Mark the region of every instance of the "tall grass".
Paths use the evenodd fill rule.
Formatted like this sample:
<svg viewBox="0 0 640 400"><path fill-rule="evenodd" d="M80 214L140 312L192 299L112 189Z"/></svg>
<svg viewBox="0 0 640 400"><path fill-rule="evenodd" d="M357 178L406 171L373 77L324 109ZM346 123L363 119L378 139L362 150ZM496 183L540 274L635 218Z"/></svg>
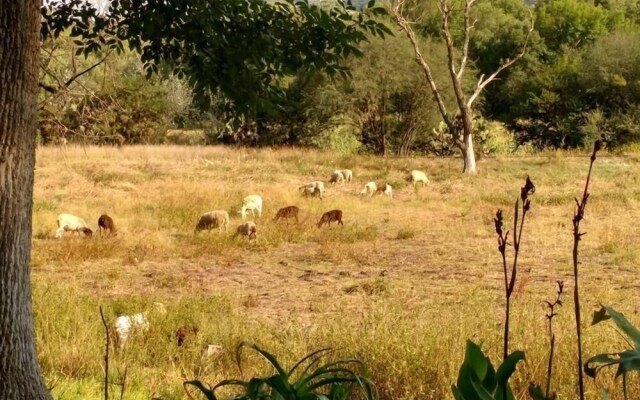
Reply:
<svg viewBox="0 0 640 400"><path fill-rule="evenodd" d="M340 349L337 356L354 356L364 362L383 399L447 399L463 355L466 338L483 341L483 349L492 360L500 357L503 351L501 314L503 278L495 266L492 212L511 204L513 183L529 174L536 177L537 197L526 227L527 248L545 250L520 254L518 276L511 300L510 347L526 351L526 365L515 373L511 384L516 397L523 397L531 381L544 382L549 361L544 302L551 282L571 274L570 203L575 181L583 178L584 157L549 156L484 160L477 177L463 177L457 173L457 159L381 159L292 149L271 150L139 146L141 147L38 149L34 210L33 279L38 351L43 370L56 398L89 399L102 397L104 335L97 307L102 304L107 319L152 309L153 302L164 302L169 313L150 316L150 332L134 339L112 357L111 374L115 383L127 369L127 399L182 398L182 381L195 378L211 384L238 375L233 348L243 340L253 341L290 366L301 356L324 346ZM614 304L634 320L633 307L626 299L635 289L635 242L640 196L632 183L640 181L640 159L636 155L604 156L592 179L597 188L589 200L589 219L582 221L593 240L581 242L581 294L585 308L595 308L598 301ZM241 220L236 212L244 194L260 193L265 201L265 218L258 220L258 239L255 243L215 232L192 234L200 213L219 208L230 211L233 229ZM573 320L565 313L554 318L556 341L553 388L560 398L572 398L575 388ZM62 211L77 214L94 226L102 212L112 215L119 229L118 236L106 239L73 237L54 240L55 216ZM353 168L356 181L350 185L329 185L325 200L301 198L296 187L307 181L325 178L337 167ZM602 329L583 329L583 352L593 354L624 346L624 340ZM366 181L380 177L398 183L393 200L380 197L361 199L356 194ZM433 184L416 196L410 186L399 185L410 168L427 171ZM277 209L290 203L301 207L301 225L274 224L270 221ZM325 210L343 209L345 226L317 229L314 224ZM185 324L199 327L199 334L182 348L175 344L175 330ZM603 375L597 382L585 381L586 398L594 398L602 387L614 385L613 376ZM246 376L264 376L272 371L260 363L247 363ZM206 344L221 344L224 351L212 357L202 356Z"/></svg>

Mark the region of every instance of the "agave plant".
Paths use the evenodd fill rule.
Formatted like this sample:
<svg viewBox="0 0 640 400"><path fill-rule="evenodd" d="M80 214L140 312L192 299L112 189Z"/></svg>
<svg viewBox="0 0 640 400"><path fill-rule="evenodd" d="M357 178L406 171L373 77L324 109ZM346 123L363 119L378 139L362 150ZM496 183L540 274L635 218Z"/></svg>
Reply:
<svg viewBox="0 0 640 400"><path fill-rule="evenodd" d="M600 310L594 313L592 325L596 324L609 319L612 319L616 326L628 337L630 344L633 348L616 353L605 353L596 355L588 359L584 365L584 370L586 375L594 379L600 371L604 368L612 366L617 366L616 377L622 376L623 399L627 399L627 373L633 371L640 371L640 331L635 327L625 318L623 314L616 311L610 307L602 306Z"/></svg>
<svg viewBox="0 0 640 400"><path fill-rule="evenodd" d="M276 357L251 342L241 342L236 351L237 362L242 374L241 355L243 348L249 348L254 350L264 357L275 369L275 374L264 377L254 377L247 381L236 379L225 380L211 387L198 380L184 382L185 391L189 397L193 398L188 390L189 385L194 387L202 393L207 400L219 400L214 391L220 387L237 386L241 388L244 393L228 398L228 400L342 400L357 398L368 400L378 400L378 394L374 384L361 374L365 366L358 360L351 358L345 358L321 364L322 358L332 352L332 348L324 348L313 352L304 357L287 371L281 366Z"/></svg>

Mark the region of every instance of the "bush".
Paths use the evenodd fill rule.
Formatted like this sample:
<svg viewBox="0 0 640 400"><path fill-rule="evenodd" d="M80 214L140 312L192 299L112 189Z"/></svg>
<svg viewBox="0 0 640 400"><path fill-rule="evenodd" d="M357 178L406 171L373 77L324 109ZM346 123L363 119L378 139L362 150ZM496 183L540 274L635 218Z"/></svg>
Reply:
<svg viewBox="0 0 640 400"><path fill-rule="evenodd" d="M363 364L356 359L346 358L320 364L321 358L333 350L327 348L318 350L304 357L289 370L285 370L274 356L251 343L243 342L237 348L238 367L242 370L240 362L241 352L244 347L253 349L266 359L276 370L276 374L265 377L254 377L247 381L237 379L225 380L210 388L200 381L189 381L184 383L185 391L189 385L196 388L209 400L217 400L215 393L216 389L227 386L238 386L242 388L244 393L238 396L229 397L229 400L282 400L286 399L331 400L342 400L353 399L357 392L363 399L370 400L377 399L378 395L372 382L361 374Z"/></svg>

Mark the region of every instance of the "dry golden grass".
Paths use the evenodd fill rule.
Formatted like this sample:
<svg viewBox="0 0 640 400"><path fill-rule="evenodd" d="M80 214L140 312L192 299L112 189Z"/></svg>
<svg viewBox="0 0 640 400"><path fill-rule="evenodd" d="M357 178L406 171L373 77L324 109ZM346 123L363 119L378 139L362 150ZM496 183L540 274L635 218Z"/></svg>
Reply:
<svg viewBox="0 0 640 400"><path fill-rule="evenodd" d="M167 304L168 315L151 315L151 331L133 340L112 361L114 382L127 366L127 399L182 398L181 381L197 377L211 383L240 375L234 365L234 345L250 339L288 363L319 347L332 346L364 360L384 399L447 399L463 355L466 338L479 341L495 363L501 353L503 302L501 267L492 220L496 208L504 208L508 219L527 173L537 186L523 239L518 287L512 308L512 350L523 349L528 357L513 381L521 398L531 380L543 383L547 358L543 299L552 299L556 280L565 280L567 292L571 293L571 221L574 197L581 192L588 163L587 156L552 153L536 157L483 159L478 176L461 176L459 159L385 159L292 149L258 150L217 147L163 147L142 146L120 148L92 147L40 148L37 154L32 257L36 327L40 360L55 397L67 400L101 397L103 336L97 305L102 305L112 320L117 314L147 311L156 300ZM639 324L635 298L640 284L636 275L640 256L638 242L640 155L601 156L596 164L581 248L585 355L619 349L625 344L610 326L589 327L590 312L601 302L612 305ZM575 398L575 354L572 304L568 295L557 319L557 351L554 384L562 399ZM97 230L97 218L104 211L113 217L119 232L116 237L86 239L78 237L53 238L58 212L82 216ZM254 193L262 194L265 204L256 242L232 238L243 196ZM337 167L354 169L354 183L329 186L325 200L302 198L296 188L309 180L326 179ZM192 233L200 213L215 209L226 209L232 218L229 233ZM394 187L395 198L360 198L356 193L369 180L386 181ZM409 169L426 170L433 184L416 194L403 179ZM301 225L270 222L278 208L294 204L301 208ZM197 325L201 333L184 348L175 347L172 333L183 324ZM317 229L315 224L324 210L342 208L345 226ZM201 350L206 343L221 343L226 350L214 359L202 359ZM599 390L613 383L607 378L587 384L588 398L598 398ZM247 370L246 374L269 371L259 362Z"/></svg>

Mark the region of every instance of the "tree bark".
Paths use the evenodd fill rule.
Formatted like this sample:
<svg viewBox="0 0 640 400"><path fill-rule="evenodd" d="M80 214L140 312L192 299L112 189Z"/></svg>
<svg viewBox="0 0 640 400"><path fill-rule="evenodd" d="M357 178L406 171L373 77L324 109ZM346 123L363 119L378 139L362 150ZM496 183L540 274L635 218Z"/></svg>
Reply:
<svg viewBox="0 0 640 400"><path fill-rule="evenodd" d="M473 144L473 134L466 134L465 132L463 146L461 147L462 153L464 160L464 166L463 173L477 173L476 162Z"/></svg>
<svg viewBox="0 0 640 400"><path fill-rule="evenodd" d="M40 0L23 0L0 2L0 400L35 399L51 399L41 377L36 355L34 327L31 300L30 275L31 225L35 156L36 108L38 89L38 52L39 46Z"/></svg>
<svg viewBox="0 0 640 400"><path fill-rule="evenodd" d="M473 139L474 131L472 113L471 109L464 106L461 108L462 120L463 144L462 148L464 161L464 166L463 173L477 173Z"/></svg>

